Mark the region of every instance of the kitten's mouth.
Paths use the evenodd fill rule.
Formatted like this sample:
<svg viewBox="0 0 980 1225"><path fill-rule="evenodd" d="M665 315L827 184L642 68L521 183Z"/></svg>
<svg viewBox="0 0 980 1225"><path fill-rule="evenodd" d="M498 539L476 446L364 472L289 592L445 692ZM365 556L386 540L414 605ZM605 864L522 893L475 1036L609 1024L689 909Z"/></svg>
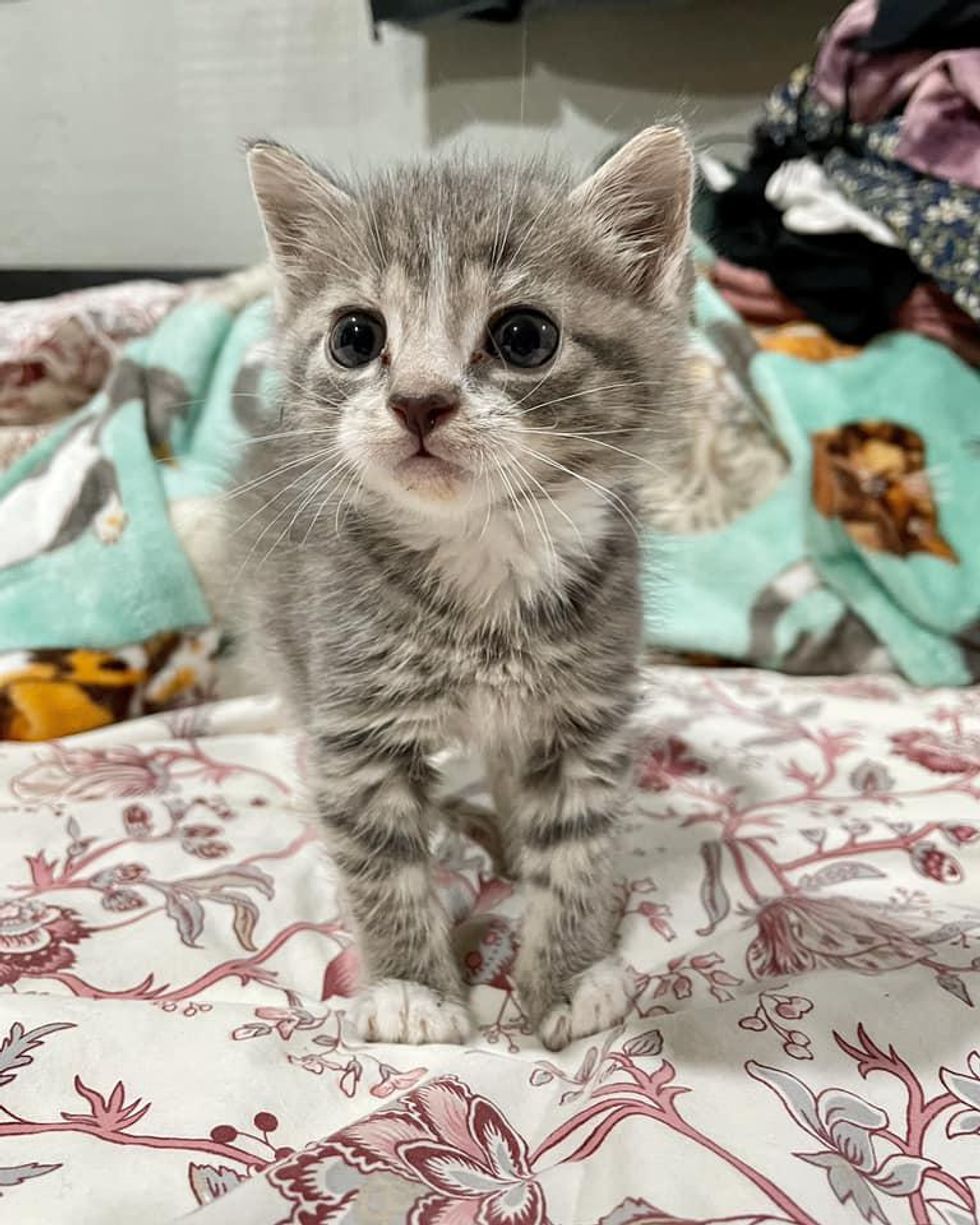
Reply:
<svg viewBox="0 0 980 1225"><path fill-rule="evenodd" d="M395 466L394 473L401 483L408 489L426 496L441 499L453 498L465 471L458 465L433 454L423 448L416 453L402 460Z"/></svg>

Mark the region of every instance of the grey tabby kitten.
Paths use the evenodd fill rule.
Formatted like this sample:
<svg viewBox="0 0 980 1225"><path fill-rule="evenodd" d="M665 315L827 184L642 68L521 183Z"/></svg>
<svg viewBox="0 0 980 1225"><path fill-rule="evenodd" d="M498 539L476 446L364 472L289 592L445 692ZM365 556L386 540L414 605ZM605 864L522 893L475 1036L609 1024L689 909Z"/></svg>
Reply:
<svg viewBox="0 0 980 1225"><path fill-rule="evenodd" d="M279 432L249 449L235 546L245 546L252 629L311 746L316 805L359 933L365 976L354 1019L363 1038L393 1042L459 1042L470 1029L463 982L429 870L430 833L435 819L433 753L460 739L482 751L492 782L509 868L526 884L526 912L515 976L527 1013L552 1050L617 1022L628 1004L614 954L617 919L610 853L631 782L628 722L634 705L641 624L634 486L651 450L662 456L679 430L678 371L690 297L688 236L693 159L682 132L659 126L641 133L579 187L539 166L440 164L397 170L347 191L292 152L264 141L251 147L248 164L275 271L282 394Z"/></svg>

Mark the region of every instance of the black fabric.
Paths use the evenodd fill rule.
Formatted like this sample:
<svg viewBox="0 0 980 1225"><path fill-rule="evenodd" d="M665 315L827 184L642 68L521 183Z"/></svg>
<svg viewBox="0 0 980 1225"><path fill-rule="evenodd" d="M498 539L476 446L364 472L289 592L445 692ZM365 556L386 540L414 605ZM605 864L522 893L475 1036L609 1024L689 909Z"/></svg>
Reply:
<svg viewBox="0 0 980 1225"><path fill-rule="evenodd" d="M730 188L713 196L713 222L709 240L718 252L734 262L749 267L763 268L763 260L767 263L782 228L781 215L765 198L765 187L772 174L781 163L795 154L757 134L755 147L749 164L738 176Z"/></svg>
<svg viewBox="0 0 980 1225"><path fill-rule="evenodd" d="M520 17L525 7L524 0L371 0L371 14L374 22L385 21L412 23L439 16L469 17L498 22L513 21Z"/></svg>
<svg viewBox="0 0 980 1225"><path fill-rule="evenodd" d="M0 302L45 298L57 294L132 280L154 280L179 283L190 280L217 277L233 270L227 267L167 269L126 267L107 269L75 268L0 268Z"/></svg>
<svg viewBox="0 0 980 1225"><path fill-rule="evenodd" d="M871 52L891 52L909 49L942 50L980 46L980 0L880 0L875 22L868 34L855 42L858 49Z"/></svg>
<svg viewBox="0 0 980 1225"><path fill-rule="evenodd" d="M765 186L773 170L788 157L799 154L760 138L750 165L740 174L731 188L715 195L710 240L717 253L742 266L756 268L768 273L775 286L810 318L843 343L863 344L892 327L891 318L922 276L903 250L878 245L862 234L849 233L812 235L794 233L783 228L780 212L765 199Z"/></svg>
<svg viewBox="0 0 980 1225"><path fill-rule="evenodd" d="M883 332L891 329L893 316L921 276L904 251L880 245L861 234L804 235L781 230L771 258L769 272L774 284L813 321L821 325L835 338L847 343L864 344Z"/></svg>

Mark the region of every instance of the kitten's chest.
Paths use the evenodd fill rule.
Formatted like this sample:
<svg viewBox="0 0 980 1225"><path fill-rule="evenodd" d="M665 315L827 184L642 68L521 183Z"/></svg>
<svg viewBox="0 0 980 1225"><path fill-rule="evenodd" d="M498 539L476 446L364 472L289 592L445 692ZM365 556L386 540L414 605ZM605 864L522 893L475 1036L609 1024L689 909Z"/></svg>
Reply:
<svg viewBox="0 0 980 1225"><path fill-rule="evenodd" d="M506 628L488 627L485 632L457 633L447 672L445 715L450 736L483 746L513 737L523 730L530 736L576 688L573 644L567 639L559 643L536 627L530 615L525 622L512 620Z"/></svg>
<svg viewBox="0 0 980 1225"><path fill-rule="evenodd" d="M560 695L562 688L559 674L552 674L550 690L544 687L541 671L534 663L518 655L504 655L494 660L473 660L471 668L464 668L460 675L450 713L450 735L474 745L484 746L513 738L521 730L529 731L540 723L541 715L553 707L556 694Z"/></svg>
<svg viewBox="0 0 980 1225"><path fill-rule="evenodd" d="M368 623L377 626L371 638L382 645L384 695L399 701L407 695L411 717L424 708L426 721L445 730L448 737L487 742L500 727L511 737L522 725L535 725L590 684L588 666L582 667L586 638L615 639L616 628L598 623L594 608L606 598L602 587L609 567L596 567L595 558L603 556L605 522L598 508L568 502L554 523L544 520L536 526L500 513L465 532L435 541L402 541L411 547L394 556L403 569L394 576L390 556L378 573L376 585L358 601ZM340 656L359 647L337 642Z"/></svg>
<svg viewBox="0 0 980 1225"><path fill-rule="evenodd" d="M476 624L486 624L519 617L521 608L531 605L549 590L560 584L568 567L541 534L536 536L507 517L499 516L488 522L483 531L440 541L431 554L428 565L443 592L449 594L464 618Z"/></svg>
<svg viewBox="0 0 980 1225"><path fill-rule="evenodd" d="M608 531L608 507L588 487L575 487L521 512L498 508L481 520L479 516L467 522L464 529L427 541L423 529L413 541L410 528L406 539L425 557L424 570L442 592L469 618L486 622L501 622L515 617L521 609L565 588L580 568L599 548Z"/></svg>

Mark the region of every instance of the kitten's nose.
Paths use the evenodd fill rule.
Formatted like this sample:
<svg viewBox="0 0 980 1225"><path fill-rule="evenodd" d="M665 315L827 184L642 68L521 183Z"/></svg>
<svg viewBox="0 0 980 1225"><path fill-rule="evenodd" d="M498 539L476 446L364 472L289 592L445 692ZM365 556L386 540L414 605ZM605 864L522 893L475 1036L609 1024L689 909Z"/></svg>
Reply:
<svg viewBox="0 0 980 1225"><path fill-rule="evenodd" d="M406 430L422 440L438 426L444 422L459 409L459 400L454 394L442 392L418 396L394 394L389 401L389 408Z"/></svg>

